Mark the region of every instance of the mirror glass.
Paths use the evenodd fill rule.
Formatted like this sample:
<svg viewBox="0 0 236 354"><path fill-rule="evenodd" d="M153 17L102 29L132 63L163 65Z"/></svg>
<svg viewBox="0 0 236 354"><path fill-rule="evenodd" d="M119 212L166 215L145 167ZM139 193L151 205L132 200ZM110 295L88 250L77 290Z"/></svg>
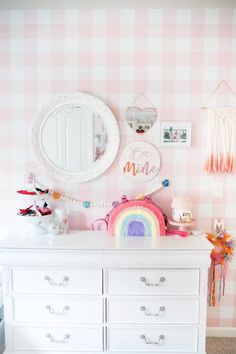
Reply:
<svg viewBox="0 0 236 354"><path fill-rule="evenodd" d="M128 107L126 111L126 119L128 123L129 126L138 134L143 134L147 132L148 130L152 128L157 119L157 112L155 108L151 107L149 107L142 109L135 107Z"/></svg>
<svg viewBox="0 0 236 354"><path fill-rule="evenodd" d="M44 105L35 117L32 127L31 142L36 158L42 167L52 176L64 182L79 183L85 182L96 178L104 173L114 161L118 151L120 138L118 125L115 116L107 105L97 97L83 92L71 92L61 94Z"/></svg>
<svg viewBox="0 0 236 354"><path fill-rule="evenodd" d="M99 113L93 111L89 106L74 104L66 104L60 107L59 107L49 114L43 125L41 138L42 140L42 146L47 157L52 163L61 168L68 171L81 171L89 168L97 161L103 158L107 146L108 136L102 118Z"/></svg>

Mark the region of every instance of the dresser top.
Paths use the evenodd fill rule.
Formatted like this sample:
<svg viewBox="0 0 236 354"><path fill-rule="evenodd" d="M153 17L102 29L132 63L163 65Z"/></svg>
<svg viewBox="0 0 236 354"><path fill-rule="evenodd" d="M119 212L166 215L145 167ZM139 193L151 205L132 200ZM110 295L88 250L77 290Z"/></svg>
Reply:
<svg viewBox="0 0 236 354"><path fill-rule="evenodd" d="M177 236L171 237L157 237L155 240L148 237L126 237L119 239L109 235L103 231L79 230L81 231L71 231L67 234L54 236L45 234L46 235L26 235L21 232L23 231L5 232L1 231L0 242L0 251L9 250L36 250L69 250L73 251L84 250L94 251L99 250L107 251L128 250L191 250L211 250L212 246L204 236L191 236L187 238L182 238Z"/></svg>

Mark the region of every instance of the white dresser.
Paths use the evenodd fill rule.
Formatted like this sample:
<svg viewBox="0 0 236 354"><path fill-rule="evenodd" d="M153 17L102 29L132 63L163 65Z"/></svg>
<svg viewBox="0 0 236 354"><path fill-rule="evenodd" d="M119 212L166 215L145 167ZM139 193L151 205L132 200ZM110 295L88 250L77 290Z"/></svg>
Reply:
<svg viewBox="0 0 236 354"><path fill-rule="evenodd" d="M207 285L207 276L210 259L209 255L211 246L205 238L201 237L178 238L160 237L154 240L147 238L127 238L117 240L103 232L85 231L77 231L64 236L25 236L18 232L7 235L0 242L0 261L3 271L6 347L5 354L67 354L84 354L102 352L121 354L138 353L205 354L205 340Z"/></svg>

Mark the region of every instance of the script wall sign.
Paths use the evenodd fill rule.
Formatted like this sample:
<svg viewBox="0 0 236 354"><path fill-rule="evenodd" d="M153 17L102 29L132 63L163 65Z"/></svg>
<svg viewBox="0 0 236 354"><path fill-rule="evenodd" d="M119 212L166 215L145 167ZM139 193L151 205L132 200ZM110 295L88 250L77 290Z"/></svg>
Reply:
<svg viewBox="0 0 236 354"><path fill-rule="evenodd" d="M160 157L159 153L155 147L151 144L146 142L133 142L125 147L121 154L119 162L121 170L123 175L132 180L136 182L145 182L150 180L155 177L158 173L160 168Z"/></svg>

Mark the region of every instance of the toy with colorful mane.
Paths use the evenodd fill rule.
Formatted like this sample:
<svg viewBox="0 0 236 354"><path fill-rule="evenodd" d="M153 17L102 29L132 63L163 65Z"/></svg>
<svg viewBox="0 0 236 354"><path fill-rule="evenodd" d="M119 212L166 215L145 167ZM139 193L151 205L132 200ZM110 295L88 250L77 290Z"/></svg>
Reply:
<svg viewBox="0 0 236 354"><path fill-rule="evenodd" d="M207 233L206 237L214 246L214 247L211 253L211 266L209 270L209 281L208 283L209 287L208 291L209 295L209 306L215 306L216 302L216 289L217 273L217 268L219 268L219 278L218 299L220 302L221 297L224 296L225 290L226 278L228 267L228 263L232 260L234 252L235 245L235 241L231 235L221 228L217 228L214 233Z"/></svg>

